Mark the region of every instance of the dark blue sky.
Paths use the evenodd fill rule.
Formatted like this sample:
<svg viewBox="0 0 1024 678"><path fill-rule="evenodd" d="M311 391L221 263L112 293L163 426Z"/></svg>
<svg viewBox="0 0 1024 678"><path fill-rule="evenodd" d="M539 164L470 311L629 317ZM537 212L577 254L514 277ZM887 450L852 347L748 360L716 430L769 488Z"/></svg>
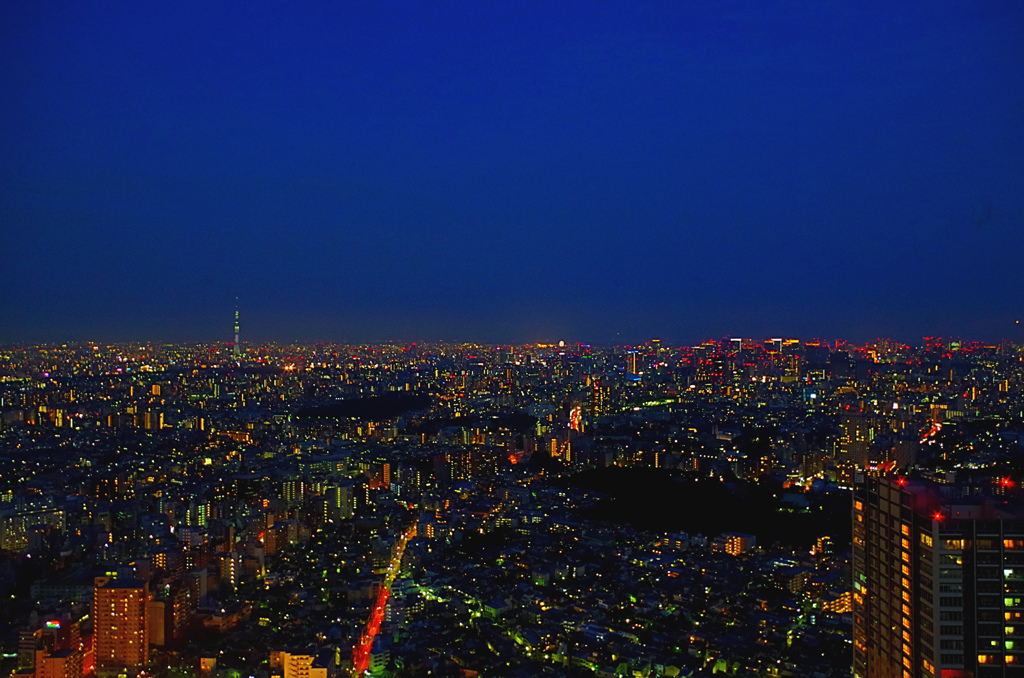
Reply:
<svg viewBox="0 0 1024 678"><path fill-rule="evenodd" d="M24 2L7 3L0 39L0 341L97 339L229 340L234 297L239 296L246 339L325 340L637 341L655 336L682 343L713 336L919 337L925 334L1024 339L1024 284L1024 3L982 0L910 2L816 1L340 3Z"/></svg>

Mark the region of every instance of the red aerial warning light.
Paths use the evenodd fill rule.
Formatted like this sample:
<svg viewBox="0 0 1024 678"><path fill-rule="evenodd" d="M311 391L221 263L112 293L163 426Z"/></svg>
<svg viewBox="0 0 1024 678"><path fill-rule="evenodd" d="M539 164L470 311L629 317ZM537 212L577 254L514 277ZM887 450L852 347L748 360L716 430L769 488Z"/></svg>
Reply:
<svg viewBox="0 0 1024 678"><path fill-rule="evenodd" d="M941 521L944 517L941 511L935 511L932 517L934 519L932 520Z"/></svg>
<svg viewBox="0 0 1024 678"><path fill-rule="evenodd" d="M901 487L906 485L907 481L905 477L899 477L897 481L898 485L902 486Z"/></svg>
<svg viewBox="0 0 1024 678"><path fill-rule="evenodd" d="M1008 488L1013 486L1013 481L1007 477L1003 477L1000 481L1001 487Z"/></svg>

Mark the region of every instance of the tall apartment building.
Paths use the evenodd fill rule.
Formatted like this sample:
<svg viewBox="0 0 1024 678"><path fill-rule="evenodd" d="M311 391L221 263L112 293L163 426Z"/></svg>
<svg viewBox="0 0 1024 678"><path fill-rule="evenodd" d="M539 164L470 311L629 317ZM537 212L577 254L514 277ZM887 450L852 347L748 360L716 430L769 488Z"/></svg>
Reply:
<svg viewBox="0 0 1024 678"><path fill-rule="evenodd" d="M863 411L859 406L854 409L846 409L841 412L840 424L839 455L838 461L851 463L861 470L865 468L869 460L871 444L875 437L875 423L871 415Z"/></svg>
<svg viewBox="0 0 1024 678"><path fill-rule="evenodd" d="M93 604L94 634L94 653L97 677L105 678L123 673L133 677L146 667L149 658L148 651L147 608L149 597L147 584L141 581L113 579L106 577L96 577Z"/></svg>
<svg viewBox="0 0 1024 678"><path fill-rule="evenodd" d="M967 496L962 486L899 478L873 478L857 473L854 490L853 556L854 676L860 678L986 678L1024 676L1024 507L999 497Z"/></svg>

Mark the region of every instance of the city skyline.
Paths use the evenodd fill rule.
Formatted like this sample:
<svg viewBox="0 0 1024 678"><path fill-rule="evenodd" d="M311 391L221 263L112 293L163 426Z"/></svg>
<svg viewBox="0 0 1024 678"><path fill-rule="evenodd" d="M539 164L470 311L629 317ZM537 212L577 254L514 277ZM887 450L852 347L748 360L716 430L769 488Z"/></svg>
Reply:
<svg viewBox="0 0 1024 678"><path fill-rule="evenodd" d="M66 6L57 11L27 2L13 5L1 32L6 68L0 76L0 221L4 230L0 341L99 340L208 340L222 336L223 316L238 296L250 339L535 341L552 337L606 342L661 336L687 342L703 336L960 336L1018 340L1024 293L1016 281L1024 237L1024 9L1011 2L945 3L785 3L769 6L661 3L580 8L572 3L503 7L378 5L371 8L177 5Z"/></svg>
<svg viewBox="0 0 1024 678"><path fill-rule="evenodd" d="M930 335L907 340L882 337L859 340L833 336L741 336L727 334L720 336L705 336L689 341L666 340L661 337L639 338L633 342L621 341L597 342L579 338L546 337L529 341L496 341L433 339L408 340L402 339L368 340L364 341L277 339L251 341L244 337L236 341L221 338L197 341L173 341L157 339L129 340L103 340L97 337L68 340L57 339L37 342L0 342L0 348L22 350L37 347L78 347L99 349L122 346L139 346L222 347L228 351L232 360L245 360L248 351L269 347L307 347L332 346L352 348L366 347L402 347L413 348L419 346L479 347L488 349L515 348L546 348L566 352L591 349L637 349L645 347L683 350L703 346L727 347L726 353L755 349L772 351L779 342L808 346L821 346L835 351L854 350L876 347L915 349L942 347L954 351L1022 345L1008 338L992 341L971 337Z"/></svg>
<svg viewBox="0 0 1024 678"><path fill-rule="evenodd" d="M885 339L863 345L782 338L725 338L682 347L651 338L639 346L430 344L264 344L247 342L243 305L225 321L233 341L201 344L57 344L0 348L0 594L0 674L16 677L288 678L514 676L783 676L934 678L970 672L978 678L1003 678L1024 662L1024 342L972 342L928 337L914 347Z"/></svg>

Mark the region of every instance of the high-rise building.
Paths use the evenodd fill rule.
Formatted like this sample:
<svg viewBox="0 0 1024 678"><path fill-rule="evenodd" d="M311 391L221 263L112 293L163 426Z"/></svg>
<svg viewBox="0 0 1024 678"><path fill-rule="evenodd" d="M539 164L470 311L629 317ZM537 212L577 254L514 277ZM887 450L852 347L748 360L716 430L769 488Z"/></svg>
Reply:
<svg viewBox="0 0 1024 678"><path fill-rule="evenodd" d="M147 584L143 581L114 579L98 576L95 580L93 607L94 631L94 654L97 675L101 678L118 675L122 673L132 677L145 668L148 662L147 608L149 597Z"/></svg>
<svg viewBox="0 0 1024 678"><path fill-rule="evenodd" d="M893 477L873 478L861 473L856 476L854 492L853 555L854 676L860 678L978 678L1024 676L1024 506L966 493L961 486Z"/></svg>
<svg viewBox="0 0 1024 678"><path fill-rule="evenodd" d="M632 350L627 352L626 357L626 371L631 374L639 374L638 355L638 351Z"/></svg>
<svg viewBox="0 0 1024 678"><path fill-rule="evenodd" d="M871 416L860 408L846 409L841 412L840 426L841 432L839 443L839 461L850 462L859 469L864 469L868 462L870 446L875 436L874 423Z"/></svg>

